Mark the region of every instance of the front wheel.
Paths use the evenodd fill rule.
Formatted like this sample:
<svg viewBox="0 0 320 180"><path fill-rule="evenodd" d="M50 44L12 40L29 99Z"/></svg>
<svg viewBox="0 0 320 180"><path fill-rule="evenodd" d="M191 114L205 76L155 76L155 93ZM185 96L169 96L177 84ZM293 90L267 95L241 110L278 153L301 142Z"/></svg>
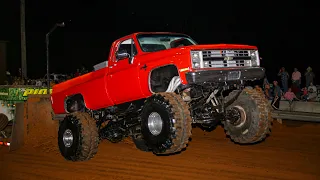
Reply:
<svg viewBox="0 0 320 180"><path fill-rule="evenodd" d="M146 144L154 153L159 154L170 154L181 151L183 149L187 146L191 133L192 126L191 125L192 121L188 107L188 105L184 102L180 96L174 93L159 93L152 96L146 100L142 113L141 118L141 132Z"/></svg>
<svg viewBox="0 0 320 180"><path fill-rule="evenodd" d="M242 144L249 144L258 142L264 140L271 132L272 123L271 110L270 106L261 89L259 88L253 89L250 87L244 89L233 104L227 107L228 114L226 120L222 122L226 133L234 142Z"/></svg>
<svg viewBox="0 0 320 180"><path fill-rule="evenodd" d="M58 144L61 154L66 160L77 161L83 161L91 159L97 153L99 141L98 131L95 120L87 113L81 112L76 112L66 116L60 124L58 134Z"/></svg>

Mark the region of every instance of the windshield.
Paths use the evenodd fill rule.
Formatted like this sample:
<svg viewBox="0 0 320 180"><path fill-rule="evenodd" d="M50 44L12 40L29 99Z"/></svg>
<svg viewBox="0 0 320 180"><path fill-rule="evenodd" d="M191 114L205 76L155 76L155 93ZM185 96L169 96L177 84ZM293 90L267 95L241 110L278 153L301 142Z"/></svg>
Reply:
<svg viewBox="0 0 320 180"><path fill-rule="evenodd" d="M197 43L189 37L185 35L175 34L140 34L136 36L139 43L142 50L142 51L147 52L155 52L163 50L168 49L179 47L192 45L196 45Z"/></svg>

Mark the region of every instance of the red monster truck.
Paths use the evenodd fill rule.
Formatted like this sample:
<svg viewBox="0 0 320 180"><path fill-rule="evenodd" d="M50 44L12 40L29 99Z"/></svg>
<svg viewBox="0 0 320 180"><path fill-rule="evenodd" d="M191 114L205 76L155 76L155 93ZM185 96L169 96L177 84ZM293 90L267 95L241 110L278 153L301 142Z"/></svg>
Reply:
<svg viewBox="0 0 320 180"><path fill-rule="evenodd" d="M116 40L112 45L108 61L101 64L92 72L54 86L51 98L53 111L61 119L58 135L58 143L61 154L65 159L73 161L81 161L90 159L97 153L98 145L101 139L107 139L112 142L118 142L127 137L131 137L138 148L143 151L150 151L156 154L169 154L179 152L186 147L191 136L192 123L211 129L222 123L227 135L236 143L243 144L255 143L263 140L270 133L271 123L271 117L269 105L261 90L245 86L246 82L260 79L264 77L265 69L261 67L258 51L255 46L227 44L205 45L199 45L187 35L175 33L135 33Z"/></svg>

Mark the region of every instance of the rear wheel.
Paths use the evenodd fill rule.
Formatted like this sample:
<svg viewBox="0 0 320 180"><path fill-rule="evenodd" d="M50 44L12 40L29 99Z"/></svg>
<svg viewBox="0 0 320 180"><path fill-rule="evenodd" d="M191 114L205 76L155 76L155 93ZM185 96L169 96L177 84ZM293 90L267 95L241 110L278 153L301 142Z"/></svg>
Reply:
<svg viewBox="0 0 320 180"><path fill-rule="evenodd" d="M141 118L142 125L141 126L141 131L144 140L148 148L152 149L153 152L157 154L169 154L181 151L183 149L186 147L188 142L191 135L191 125L192 121L188 107L188 105L184 102L180 96L174 93L159 93L152 96L146 100L142 113Z"/></svg>
<svg viewBox="0 0 320 180"><path fill-rule="evenodd" d="M264 140L271 131L272 123L271 110L270 106L261 89L253 89L249 87L243 90L237 99L237 100L227 107L228 115L225 121L222 122L227 135L236 143L245 144L255 143Z"/></svg>
<svg viewBox="0 0 320 180"><path fill-rule="evenodd" d="M96 126L96 121L87 113L79 112L75 112L65 117L65 119L60 123L58 135L58 143L61 154L66 160L77 161L83 161L91 159L97 153L99 141L98 130Z"/></svg>

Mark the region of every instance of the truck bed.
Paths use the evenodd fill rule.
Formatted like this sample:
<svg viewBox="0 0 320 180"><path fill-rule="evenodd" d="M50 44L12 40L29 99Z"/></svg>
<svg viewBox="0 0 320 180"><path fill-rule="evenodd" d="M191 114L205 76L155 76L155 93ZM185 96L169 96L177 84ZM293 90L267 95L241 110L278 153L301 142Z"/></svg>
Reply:
<svg viewBox="0 0 320 180"><path fill-rule="evenodd" d="M90 72L88 73L74 78L58 84L53 87L53 92L56 93L62 92L65 91L70 88L73 87L80 85L87 82L91 80L93 80L102 76L106 73L106 68L104 68L97 71Z"/></svg>
<svg viewBox="0 0 320 180"><path fill-rule="evenodd" d="M108 95L106 83L106 79L108 72L108 68L104 68L97 71L94 71L72 79L62 83L58 84L53 87L52 95L52 99L55 99L51 106L56 114L61 114L66 113L64 107L65 99L70 96L77 94L81 94L83 96L87 108L95 110L103 107L107 107L113 105L112 101Z"/></svg>

